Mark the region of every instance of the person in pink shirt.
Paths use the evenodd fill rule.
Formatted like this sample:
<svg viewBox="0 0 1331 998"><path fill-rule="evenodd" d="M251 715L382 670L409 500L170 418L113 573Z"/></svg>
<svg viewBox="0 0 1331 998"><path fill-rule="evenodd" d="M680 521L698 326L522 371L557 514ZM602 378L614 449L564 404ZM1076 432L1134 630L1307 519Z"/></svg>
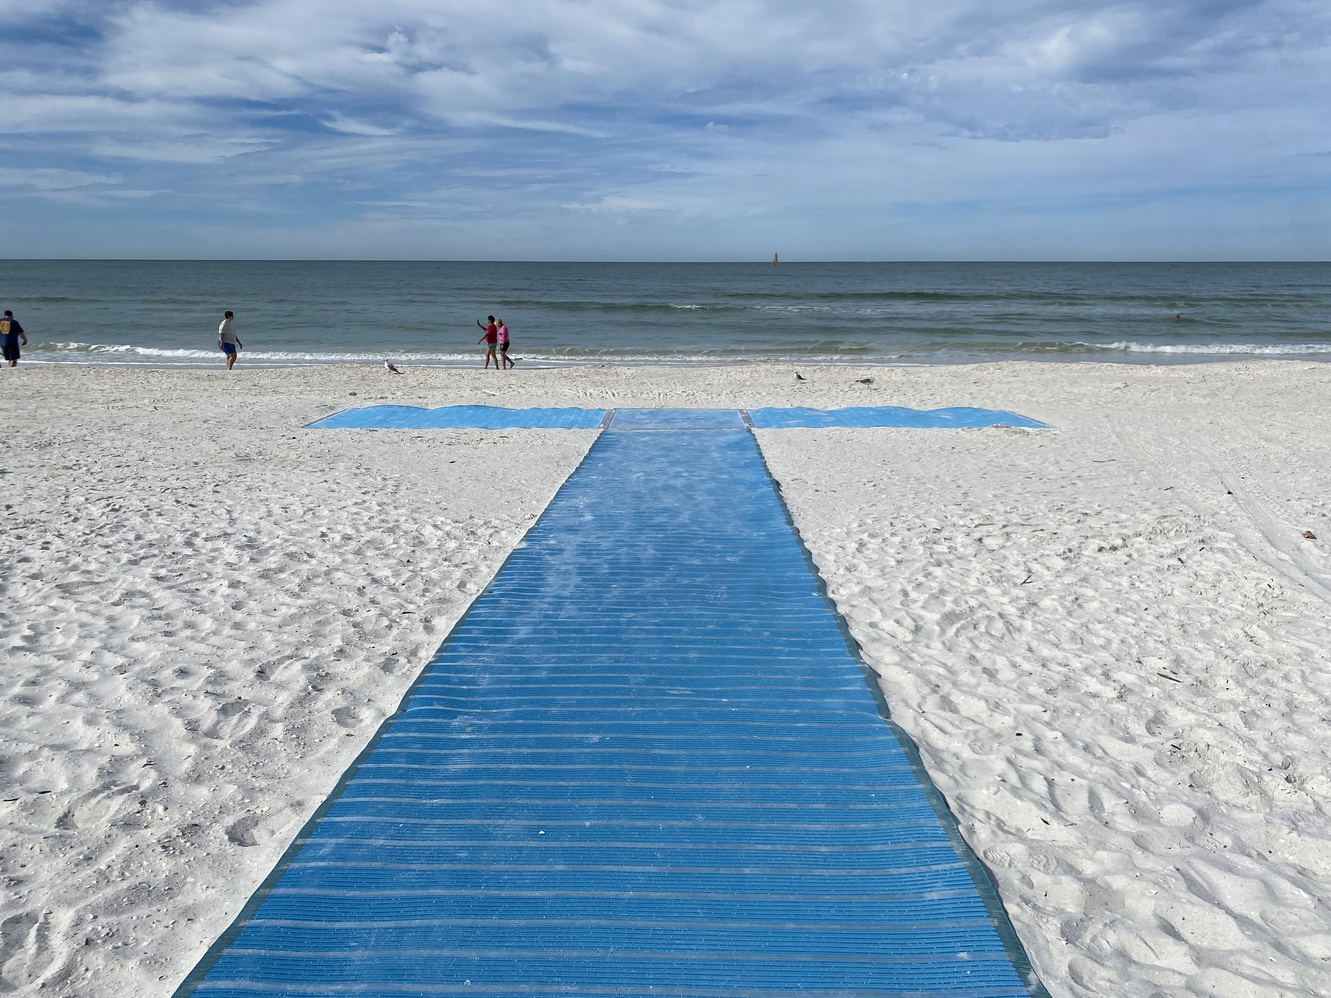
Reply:
<svg viewBox="0 0 1331 998"><path fill-rule="evenodd" d="M497 342L498 356L502 361L504 369L515 366L515 361L508 355L510 340L508 328L502 319L497 319Z"/></svg>

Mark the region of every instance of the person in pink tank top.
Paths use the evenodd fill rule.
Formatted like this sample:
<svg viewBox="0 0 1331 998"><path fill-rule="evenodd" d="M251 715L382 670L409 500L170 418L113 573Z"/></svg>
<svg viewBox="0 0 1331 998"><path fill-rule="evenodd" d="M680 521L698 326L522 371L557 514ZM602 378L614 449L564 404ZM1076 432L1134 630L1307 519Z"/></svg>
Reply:
<svg viewBox="0 0 1331 998"><path fill-rule="evenodd" d="M515 366L515 360L508 355L510 340L508 328L502 319L497 319L497 344L498 356L502 363L503 370Z"/></svg>

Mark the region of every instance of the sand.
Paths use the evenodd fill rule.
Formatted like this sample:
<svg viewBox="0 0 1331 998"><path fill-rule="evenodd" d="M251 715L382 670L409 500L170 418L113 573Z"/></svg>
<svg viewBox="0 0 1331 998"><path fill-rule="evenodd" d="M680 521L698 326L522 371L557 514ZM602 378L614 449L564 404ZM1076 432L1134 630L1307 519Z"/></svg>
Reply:
<svg viewBox="0 0 1331 998"><path fill-rule="evenodd" d="M1052 430L795 430L758 432L761 447L834 598L972 845L991 870L1033 963L1054 996L1282 996L1331 994L1331 507L1331 365L1258 362L1182 367L1028 364L886 369L792 368L477 370L346 368L172 372L26 365L0 373L6 431L0 470L0 991L61 996L168 996L235 914L595 439L586 431L301 431L302 424L353 404L392 403L603 406L970 405L1005 408L1051 423Z"/></svg>

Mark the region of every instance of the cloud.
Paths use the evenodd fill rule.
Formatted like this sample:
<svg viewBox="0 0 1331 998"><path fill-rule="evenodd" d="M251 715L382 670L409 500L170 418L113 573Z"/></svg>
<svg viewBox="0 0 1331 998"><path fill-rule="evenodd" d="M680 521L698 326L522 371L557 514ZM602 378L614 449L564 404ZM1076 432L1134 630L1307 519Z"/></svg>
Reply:
<svg viewBox="0 0 1331 998"><path fill-rule="evenodd" d="M66 190L83 187L121 182L116 178L70 170L46 168L30 169L0 168L0 186L17 187L31 187L41 191Z"/></svg>
<svg viewBox="0 0 1331 998"><path fill-rule="evenodd" d="M382 126L352 118L335 111L321 122L331 130L351 135L383 137L394 135L398 133L401 129Z"/></svg>
<svg viewBox="0 0 1331 998"><path fill-rule="evenodd" d="M96 174L73 170L53 168L24 169L20 168L0 168L0 189L7 188L17 190L28 200L36 199L44 203L93 208L143 201L154 196L156 192L149 190L124 188L122 177Z"/></svg>
<svg viewBox="0 0 1331 998"><path fill-rule="evenodd" d="M129 101L107 94L92 93L76 94L28 94L12 94L0 106L0 128L9 133L54 133L67 132L109 134L156 132L179 134L180 128L202 120L199 110L188 105L158 100L144 101Z"/></svg>
<svg viewBox="0 0 1331 998"><path fill-rule="evenodd" d="M43 169L124 173L126 189L150 190L201 218L228 205L303 214L312 230L374 210L377 223L430 206L430 217L542 219L577 216L576 239L625 220L779 217L808 228L819 210L862 204L868 213L996 198L1076 200L1091 190L1153 192L1186 174L1220 178L1233 189L1317 185L1293 160L1315 151L1294 128L1325 135L1329 115L1322 95L1331 84L1331 8L1292 0L1125 0L1117 5L1073 0L940 0L926 5L910 0L491 0L250 0L13 0L0 9L0 26L13 41L0 74L0 125L11 138L9 154ZM1274 140L1249 149L1239 128L1270 130Z"/></svg>

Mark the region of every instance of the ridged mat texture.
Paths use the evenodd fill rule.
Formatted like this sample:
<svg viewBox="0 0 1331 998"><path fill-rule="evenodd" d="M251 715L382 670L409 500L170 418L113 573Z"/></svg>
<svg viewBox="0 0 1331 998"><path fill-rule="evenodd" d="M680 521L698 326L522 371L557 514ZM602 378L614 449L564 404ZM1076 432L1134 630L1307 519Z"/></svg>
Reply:
<svg viewBox="0 0 1331 998"><path fill-rule="evenodd" d="M606 430L516 551L460 621L404 700L249 904L177 993L223 998L442 995L536 998L591 996L698 998L881 998L910 995L961 998L1043 996L985 872L967 847L909 743L890 721L799 540L748 429L673 429L677 414L627 417L632 430Z"/></svg>
<svg viewBox="0 0 1331 998"><path fill-rule="evenodd" d="M750 409L748 414L754 427L762 429L807 428L869 428L884 427L907 428L979 428L997 426L1032 428L1045 428L1046 424L1006 411L969 407L953 407L930 410L917 410L908 408L875 406L871 407L854 407L837 410L820 410L800 407Z"/></svg>
<svg viewBox="0 0 1331 998"><path fill-rule="evenodd" d="M607 413L606 409L560 408L536 408L514 409L483 405L467 405L447 406L430 409L403 405L377 405L344 410L310 424L305 428L412 429L466 428L486 429L531 428L594 429L601 425Z"/></svg>
<svg viewBox="0 0 1331 998"><path fill-rule="evenodd" d="M967 407L918 410L900 407L855 407L832 411L797 407L742 410L698 409L623 409L614 413L614 428L632 428L643 421L659 428L703 428L740 427L746 417L752 426L763 429L848 427L855 428L893 427L906 428L976 428L994 426L1044 428L1045 424L1010 412ZM430 409L399 405L380 405L344 410L307 425L312 429L344 428L389 429L475 428L482 429L528 428L592 429L602 425L610 411L604 409L550 408L511 409L481 405L448 406Z"/></svg>

